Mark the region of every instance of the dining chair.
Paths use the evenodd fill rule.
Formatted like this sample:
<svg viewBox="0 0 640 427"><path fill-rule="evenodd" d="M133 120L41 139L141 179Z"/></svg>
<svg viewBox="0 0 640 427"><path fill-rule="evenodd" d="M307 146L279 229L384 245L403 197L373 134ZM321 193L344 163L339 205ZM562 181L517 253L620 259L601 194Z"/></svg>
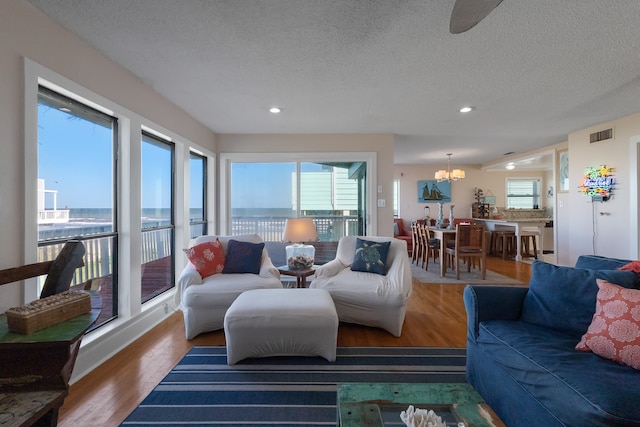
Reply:
<svg viewBox="0 0 640 427"><path fill-rule="evenodd" d="M417 226L419 238L421 243L421 249L420 255L421 267L428 271L429 258L433 258L434 263L439 254L440 241L431 237L430 230L426 224L418 224Z"/></svg>
<svg viewBox="0 0 640 427"><path fill-rule="evenodd" d="M486 234L484 225L480 224L458 224L456 227L455 247L446 247L447 254L453 256L453 262L455 262L456 278L458 281L460 278L460 262L462 258L465 261L469 272L471 268L472 260L477 258L480 262L481 273L483 281L486 277ZM446 263L447 257L444 257Z"/></svg>
<svg viewBox="0 0 640 427"><path fill-rule="evenodd" d="M419 223L417 226L417 230L419 241L419 256L417 264L419 267L427 269L428 267L428 259L429 251L427 239L427 230L424 224Z"/></svg>
<svg viewBox="0 0 640 427"><path fill-rule="evenodd" d="M428 257L431 256L434 262L440 257L440 240L432 236L431 232L427 226L425 226L425 234L427 249L427 269L428 267Z"/></svg>
<svg viewBox="0 0 640 427"><path fill-rule="evenodd" d="M412 242L412 251L411 260L412 264L417 262L418 259L420 259L420 246L418 230L418 223L413 222L411 226Z"/></svg>

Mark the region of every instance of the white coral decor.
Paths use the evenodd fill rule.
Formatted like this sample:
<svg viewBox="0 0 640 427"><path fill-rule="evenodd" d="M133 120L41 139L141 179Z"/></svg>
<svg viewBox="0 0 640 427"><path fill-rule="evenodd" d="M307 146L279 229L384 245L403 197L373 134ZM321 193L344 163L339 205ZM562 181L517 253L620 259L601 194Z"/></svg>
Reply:
<svg viewBox="0 0 640 427"><path fill-rule="evenodd" d="M411 404L406 411L402 411L400 415L401 420L409 427L446 427L446 425L438 415L434 411L415 408Z"/></svg>

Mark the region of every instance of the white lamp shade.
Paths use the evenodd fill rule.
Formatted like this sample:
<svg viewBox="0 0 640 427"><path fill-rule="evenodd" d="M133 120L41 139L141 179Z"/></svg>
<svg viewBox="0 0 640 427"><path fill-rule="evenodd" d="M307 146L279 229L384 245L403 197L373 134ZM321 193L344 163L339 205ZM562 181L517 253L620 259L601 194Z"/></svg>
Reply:
<svg viewBox="0 0 640 427"><path fill-rule="evenodd" d="M464 179L465 177L465 172L462 170L458 169L454 169L452 172L453 177L451 178L455 180L460 179Z"/></svg>
<svg viewBox="0 0 640 427"><path fill-rule="evenodd" d="M317 231L313 222L312 218L290 218L286 221L283 239L284 242L300 243L307 242L318 241L318 236Z"/></svg>
<svg viewBox="0 0 640 427"><path fill-rule="evenodd" d="M438 181L456 181L465 178L465 173L462 169L457 169L451 170L450 159L452 154L448 153L447 170L439 170L435 172L434 179Z"/></svg>

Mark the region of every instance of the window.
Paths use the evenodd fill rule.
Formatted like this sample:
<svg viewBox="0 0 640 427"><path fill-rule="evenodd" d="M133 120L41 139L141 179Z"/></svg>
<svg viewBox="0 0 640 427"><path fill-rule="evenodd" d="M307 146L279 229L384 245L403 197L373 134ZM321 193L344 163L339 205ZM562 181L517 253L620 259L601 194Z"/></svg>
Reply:
<svg viewBox="0 0 640 427"><path fill-rule="evenodd" d="M202 235L206 235L208 230L206 205L207 207L207 176L206 172L207 168L207 159L203 156L190 151L189 166L190 175L189 184L189 196L190 204L189 208L190 228L190 238L194 238Z"/></svg>
<svg viewBox="0 0 640 427"><path fill-rule="evenodd" d="M148 132L142 132L141 160L141 201L142 215L141 219L142 237L141 259L142 263L141 299L143 303L158 295L174 286L174 217L173 208L174 146L171 142L167 141Z"/></svg>
<svg viewBox="0 0 640 427"><path fill-rule="evenodd" d="M328 163L300 162L300 174L291 176L292 186L291 195L292 199L291 212L295 216L313 217L320 241L338 241L343 235L358 235L364 227L362 212L360 204L361 197L360 188L360 181L366 174L361 175L361 169L362 163ZM300 195L300 204L295 203L297 199L295 189L298 180L299 181Z"/></svg>
<svg viewBox="0 0 640 427"><path fill-rule="evenodd" d="M540 190L541 184L539 178L507 178L507 198L507 208L520 209L538 209L540 202Z"/></svg>
<svg viewBox="0 0 640 427"><path fill-rule="evenodd" d="M76 271L72 286L91 280L94 289L99 289L103 302L103 311L94 328L118 316L117 235L115 190L116 186L117 119L41 85L38 90L38 262L47 261L55 258L67 240L71 238L83 241L86 251L83 267Z"/></svg>
<svg viewBox="0 0 640 427"><path fill-rule="evenodd" d="M281 241L285 223L287 218L303 216L313 218L321 241L338 241L340 237L347 235L365 235L366 231L367 177L367 162L362 161L340 162L311 162L307 161L263 162L234 161L230 163L230 231L232 235L251 233L259 234L265 241Z"/></svg>
<svg viewBox="0 0 640 427"><path fill-rule="evenodd" d="M292 179L296 174L297 167L296 163L287 162L281 163L252 163L234 162L231 166L231 235L250 234L258 234L266 241L281 241L286 219L295 216L295 212L292 195L295 191L296 182Z"/></svg>
<svg viewBox="0 0 640 427"><path fill-rule="evenodd" d="M394 179L393 188L393 209L394 217L398 218L400 213L399 214L399 209L400 187L400 182L398 179Z"/></svg>

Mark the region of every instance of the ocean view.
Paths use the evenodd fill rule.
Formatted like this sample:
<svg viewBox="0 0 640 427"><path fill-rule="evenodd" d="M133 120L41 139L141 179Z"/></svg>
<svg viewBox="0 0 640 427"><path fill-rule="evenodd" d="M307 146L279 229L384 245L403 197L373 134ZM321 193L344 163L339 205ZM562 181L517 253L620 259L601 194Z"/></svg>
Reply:
<svg viewBox="0 0 640 427"><path fill-rule="evenodd" d="M107 233L113 231L113 210L110 208L69 208L69 222L54 224L41 224L38 229L39 233L39 240L47 240L101 233ZM168 223L170 216L170 209L143 209L141 219L143 228L151 227ZM202 209L191 209L191 218L201 218L202 214Z"/></svg>

